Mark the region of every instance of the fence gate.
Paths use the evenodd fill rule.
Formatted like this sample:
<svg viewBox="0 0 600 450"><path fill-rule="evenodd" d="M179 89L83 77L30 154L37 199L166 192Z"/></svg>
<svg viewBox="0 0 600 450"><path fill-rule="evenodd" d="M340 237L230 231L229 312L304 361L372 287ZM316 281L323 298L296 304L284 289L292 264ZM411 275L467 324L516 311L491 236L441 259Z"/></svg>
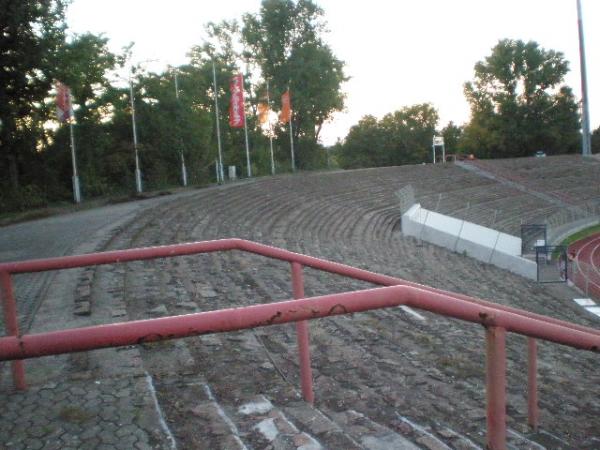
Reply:
<svg viewBox="0 0 600 450"><path fill-rule="evenodd" d="M521 256L532 256L536 255L536 247L541 246L546 246L547 236L547 226L544 224L521 224L521 239L522 241Z"/></svg>
<svg viewBox="0 0 600 450"><path fill-rule="evenodd" d="M536 249L537 281L541 283L555 283L566 282L568 278L568 266L569 262L567 258L567 246L538 246Z"/></svg>

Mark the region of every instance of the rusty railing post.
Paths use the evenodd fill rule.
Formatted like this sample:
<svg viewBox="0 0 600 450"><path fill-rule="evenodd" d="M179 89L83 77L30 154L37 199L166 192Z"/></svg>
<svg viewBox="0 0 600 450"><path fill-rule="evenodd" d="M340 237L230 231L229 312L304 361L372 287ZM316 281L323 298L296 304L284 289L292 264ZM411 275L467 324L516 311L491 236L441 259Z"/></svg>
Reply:
<svg viewBox="0 0 600 450"><path fill-rule="evenodd" d="M11 276L9 272L0 272L0 297L2 301L3 307L5 327L6 334L12 336L19 336L18 320ZM26 390L24 363L22 360L11 361L13 382L14 387L19 390Z"/></svg>
<svg viewBox="0 0 600 450"><path fill-rule="evenodd" d="M506 347L505 343L506 329L497 327L488 327L486 330L486 386L487 408L487 450L506 450Z"/></svg>
<svg viewBox="0 0 600 450"><path fill-rule="evenodd" d="M537 340L528 336L528 417L528 425L535 431L537 432L539 416L538 402L537 381Z"/></svg>
<svg viewBox="0 0 600 450"><path fill-rule="evenodd" d="M309 403L314 403L314 396L310 356L309 341L309 333L308 322L305 320L296 323L297 336L299 355L300 375L302 392L304 400ZM303 266L299 263L291 262L292 274L292 279L293 297L296 299L304 298Z"/></svg>

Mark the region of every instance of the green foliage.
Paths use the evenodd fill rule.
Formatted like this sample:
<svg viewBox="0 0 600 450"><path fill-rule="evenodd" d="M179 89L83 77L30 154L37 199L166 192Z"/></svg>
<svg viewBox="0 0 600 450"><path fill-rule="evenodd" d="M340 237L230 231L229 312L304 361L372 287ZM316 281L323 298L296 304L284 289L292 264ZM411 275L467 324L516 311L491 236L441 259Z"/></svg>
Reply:
<svg viewBox="0 0 600 450"><path fill-rule="evenodd" d="M229 83L232 76L245 69L248 138L254 175L265 175L271 172L270 141L256 121L257 104L264 99L267 78L271 84L271 105L278 105L281 93L291 87L294 116L294 138L297 168L321 168L327 165L326 151L317 143L321 127L333 112L343 109L343 96L339 88L344 80L343 65L322 40L324 30L323 11L310 0L264 0L258 15L245 14L242 25L232 20L207 24L207 39L190 50L188 64L159 73L148 73L135 66L132 73L140 162L146 188L158 188L181 183L181 163L184 158L188 172L188 182L202 184L213 179L217 149L215 94L213 89L213 63L218 85L217 98L224 164L237 166L239 176L247 174L244 129L233 129L228 126ZM124 66L131 53L131 46L121 55L109 51L106 36L93 34L67 35L63 12L69 0L0 0L0 20L3 25L0 46L3 69L0 74L0 170L5 175L0 182L0 207L3 211L44 205L47 201L68 200L72 197L72 169L69 126L56 123L53 84L57 79L70 87L75 117L73 125L76 146L77 164L84 199L101 195L127 193L134 189L134 154L132 134L132 112L129 86L111 84L107 76ZM273 143L278 172L288 170L291 165L288 127L275 125ZM174 70L178 73L178 99L175 92Z"/></svg>
<svg viewBox="0 0 600 450"><path fill-rule="evenodd" d="M36 185L27 185L25 186L20 186L16 189L10 188L6 193L7 195L0 196L0 211L4 212L9 211L24 211L30 209L43 207L47 206L47 197L45 192L43 192L41 188Z"/></svg>
<svg viewBox="0 0 600 450"><path fill-rule="evenodd" d="M591 139L592 151L593 155L594 154L600 153L600 126L595 130L593 131Z"/></svg>
<svg viewBox="0 0 600 450"><path fill-rule="evenodd" d="M351 128L345 142L336 149L337 159L342 168L351 168L413 164L431 161L431 146L432 140L438 120L438 114L432 105L425 103L402 108L401 110L386 115L379 122L374 116L366 116L361 119L358 124Z"/></svg>
<svg viewBox="0 0 600 450"><path fill-rule="evenodd" d="M568 247L575 242L596 234L600 231L600 225L593 225L577 232L571 235L564 239L560 244L560 246Z"/></svg>
<svg viewBox="0 0 600 450"><path fill-rule="evenodd" d="M462 148L461 141L463 136L464 128L456 125L451 121L442 129L441 134L444 139L445 148L446 154L455 154L462 153Z"/></svg>
<svg viewBox="0 0 600 450"><path fill-rule="evenodd" d="M314 167L322 157L323 151L319 149L317 143L322 126L331 117L334 112L342 110L344 105L344 96L341 90L342 83L347 80L343 71L344 63L335 57L329 46L324 43L322 36L325 31L325 24L323 20L323 10L310 0L263 0L259 14L254 15L248 14L243 17L242 41L246 49L244 56L248 62L260 68L264 80L269 79L272 97L276 102L289 87L292 101L294 138L297 143L295 150L296 166L302 168ZM288 133L288 128L282 125L275 129L277 136L282 137Z"/></svg>
<svg viewBox="0 0 600 450"><path fill-rule="evenodd" d="M29 166L39 164L38 148L45 143L43 124L50 114L43 101L49 90L56 70L58 49L64 39L64 9L67 1L59 0L1 0L0 5L0 21L2 28L0 35L0 53L2 70L0 70L0 171L9 176L3 176L0 186L5 194L8 189L20 193L20 185L34 183L36 178L29 173L24 173Z"/></svg>
<svg viewBox="0 0 600 450"><path fill-rule="evenodd" d="M562 84L568 71L568 63L560 52L540 48L537 43L506 39L499 42L492 50L492 54L476 64L474 80L465 84L465 94L471 108L471 121L465 128L462 144L466 151L481 157L506 157L529 156L539 149L549 154L576 152L579 126L578 109L571 89Z"/></svg>

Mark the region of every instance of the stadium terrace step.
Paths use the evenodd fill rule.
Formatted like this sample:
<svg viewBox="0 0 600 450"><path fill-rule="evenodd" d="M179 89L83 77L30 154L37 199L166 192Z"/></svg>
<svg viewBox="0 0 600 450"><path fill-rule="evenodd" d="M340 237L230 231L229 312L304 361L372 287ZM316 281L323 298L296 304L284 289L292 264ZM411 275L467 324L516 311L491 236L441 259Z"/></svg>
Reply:
<svg viewBox="0 0 600 450"><path fill-rule="evenodd" d="M395 442L408 448L473 450L485 446L484 343L482 329L416 310L423 320L398 308L310 322L316 408L300 401L295 326L265 327L251 331L198 337L118 350L115 367L137 373L126 399L151 404L144 370L151 378L161 410L179 448L260 448L265 445L299 448L303 445L337 449L366 448L363 438L374 447ZM556 211L556 206L454 166L438 167L426 165L277 177L195 191L192 195L148 209L123 225L98 250L120 249L230 237L246 238L382 273L592 326L595 319L573 305L565 307L561 293L452 252L405 237L394 228L399 216L396 190L410 183L425 207L464 216L488 226L492 212L498 210L495 222L502 231L516 230L526 217L542 218ZM290 264L234 252L97 267L89 283L92 306L91 316L72 316L72 297L67 315L83 324L149 318L151 310L169 314L184 314L291 298ZM539 373L541 416L540 431L534 435L526 431L525 340L511 335L507 342L510 441L512 448L584 449L598 448L600 403L590 394L598 385L597 357L550 344L540 346ZM306 295L316 295L368 288L372 285L304 269ZM272 405L270 411L243 414L239 407L264 400ZM71 365L93 367L95 355L72 358ZM88 298L88 290L73 282L65 290ZM110 379L97 388L106 390L115 384L122 390L130 385ZM106 408L119 408L119 398L106 393ZM163 449L171 448L165 434L156 428ZM149 435L136 441L149 444ZM23 277L22 292L26 290L27 277Z"/></svg>
<svg viewBox="0 0 600 450"><path fill-rule="evenodd" d="M400 434L387 427L373 421L364 415L353 410L349 410L339 413L329 412L334 421L340 425L342 429L364 448L375 450L395 449L402 450L418 450L421 448Z"/></svg>

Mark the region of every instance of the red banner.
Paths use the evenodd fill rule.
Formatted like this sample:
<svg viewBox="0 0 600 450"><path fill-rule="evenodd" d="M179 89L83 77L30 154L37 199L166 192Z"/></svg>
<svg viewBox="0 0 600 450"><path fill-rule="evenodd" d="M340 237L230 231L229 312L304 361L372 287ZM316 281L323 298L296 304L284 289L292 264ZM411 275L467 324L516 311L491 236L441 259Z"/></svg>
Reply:
<svg viewBox="0 0 600 450"><path fill-rule="evenodd" d="M290 93L288 89L281 97L282 107L282 109L280 113L279 118L283 123L287 123L291 118L291 106Z"/></svg>
<svg viewBox="0 0 600 450"><path fill-rule="evenodd" d="M229 111L230 116L229 123L232 128L240 128L244 127L245 116L244 105L243 75L239 74L232 77L230 83L230 89L231 95Z"/></svg>
<svg viewBox="0 0 600 450"><path fill-rule="evenodd" d="M65 121L69 120L72 116L72 108L71 104L70 91L69 87L64 84L60 82L56 83L57 96L56 100L57 112L57 117L59 121Z"/></svg>

